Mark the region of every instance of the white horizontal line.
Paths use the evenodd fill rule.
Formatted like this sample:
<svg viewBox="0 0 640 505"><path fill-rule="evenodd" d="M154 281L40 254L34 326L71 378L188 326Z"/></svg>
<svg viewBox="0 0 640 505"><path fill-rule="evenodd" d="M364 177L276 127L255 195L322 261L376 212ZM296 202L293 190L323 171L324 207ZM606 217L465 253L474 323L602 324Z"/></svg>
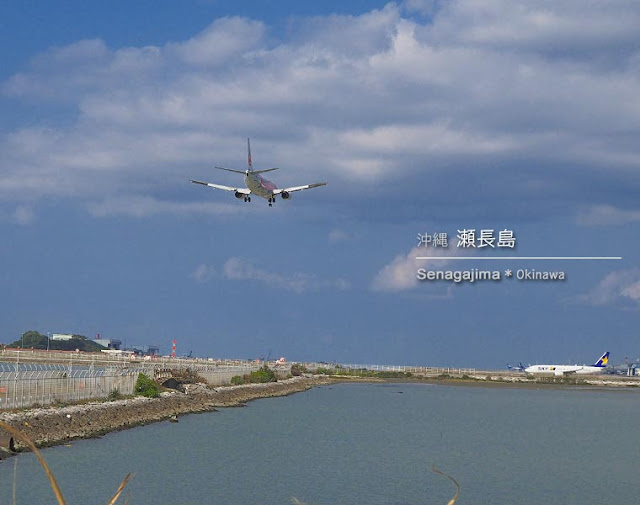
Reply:
<svg viewBox="0 0 640 505"><path fill-rule="evenodd" d="M417 256L416 260L621 260L623 257L589 256L580 256L576 257L566 256L506 256L502 257L488 256Z"/></svg>

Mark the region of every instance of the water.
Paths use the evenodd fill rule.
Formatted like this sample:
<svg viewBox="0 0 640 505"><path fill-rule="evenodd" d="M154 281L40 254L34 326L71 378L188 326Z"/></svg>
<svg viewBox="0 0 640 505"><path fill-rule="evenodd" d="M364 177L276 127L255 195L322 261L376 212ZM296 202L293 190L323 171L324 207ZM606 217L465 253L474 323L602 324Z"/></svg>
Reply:
<svg viewBox="0 0 640 505"><path fill-rule="evenodd" d="M640 437L640 393L635 391L565 390L543 390L445 386L421 384L342 384L313 389L293 396L253 401L245 408L232 408L213 413L185 416L176 424L165 422L43 451L69 504L106 503L128 471L136 474L120 503L159 505L198 504L250 505L291 503L292 497L313 505L361 504L372 505L446 504L456 490L450 481L429 471L433 465L457 478L462 488L458 504L599 504L603 502L637 503L640 492L640 474L635 443ZM0 503L11 503L14 462L18 461L17 504L57 503L32 453L0 462Z"/></svg>

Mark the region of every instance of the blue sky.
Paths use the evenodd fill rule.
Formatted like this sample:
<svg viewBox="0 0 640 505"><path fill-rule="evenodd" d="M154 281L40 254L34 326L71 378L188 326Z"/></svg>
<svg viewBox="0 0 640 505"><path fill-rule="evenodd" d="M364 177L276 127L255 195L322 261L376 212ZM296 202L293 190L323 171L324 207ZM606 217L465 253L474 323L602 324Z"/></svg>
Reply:
<svg viewBox="0 0 640 505"><path fill-rule="evenodd" d="M243 2L194 0L187 2L4 2L0 7L0 42L4 48L0 73L0 231L2 341L10 342L29 329L119 338L130 344L155 344L168 354L171 340L178 339L178 353L223 357L283 356L295 360L501 368L508 362L592 362L606 349L616 363L639 356L637 332L640 312L639 198L640 192L640 8L632 2L608 2L584 8L583 2L466 1L342 2ZM191 178L233 185L242 183L239 175L213 170L213 164L245 168L247 137L251 137L254 168L282 167L270 177L281 187L327 180L326 187L303 192L270 208L258 197L248 205L226 193L189 183ZM459 256L468 252L455 247L457 229L513 230L517 249L490 251L497 256L622 256L622 261L509 261L415 260L417 254ZM501 281L467 284L416 281L419 267L435 270L526 269L565 271L564 282ZM418 248L418 233L448 232L450 247L444 250Z"/></svg>

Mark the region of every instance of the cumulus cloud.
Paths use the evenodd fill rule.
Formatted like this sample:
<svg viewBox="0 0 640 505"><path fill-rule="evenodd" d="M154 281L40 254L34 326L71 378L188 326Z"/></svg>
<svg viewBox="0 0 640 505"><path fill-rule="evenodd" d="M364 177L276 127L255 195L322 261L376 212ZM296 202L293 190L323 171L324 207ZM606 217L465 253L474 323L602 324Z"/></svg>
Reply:
<svg viewBox="0 0 640 505"><path fill-rule="evenodd" d="M480 178L478 166L507 167L491 176L494 188L505 187L505 171L548 190L544 197L576 187L576 172L589 173L591 185L607 181L601 196L606 205L612 204L616 188L637 185L637 169L640 164L640 107L636 106L640 88L640 7L619 0L590 5L587 10L580 1L550 2L456 0L449 2L410 0L356 16L331 16L297 19L288 32L276 36L262 21L236 17L218 19L187 40L155 46L112 48L96 38L50 49L0 85L6 99L60 107L65 121L30 120L27 126L16 126L0 137L0 196L9 201L50 196L88 202L120 196L156 199L191 177L206 176L212 163L239 164L245 136L255 138L254 163L296 168L290 183L318 178L358 183L361 191L353 192L348 184L335 184L336 191L355 199L375 193L391 200L434 190L405 183L441 170L454 170L472 182ZM176 212L201 212L183 200L171 207ZM520 198L537 199L540 194L524 184ZM395 180L403 192L392 192L379 181ZM119 211L104 203L102 213ZM585 199L584 192L576 190L576 198Z"/></svg>
<svg viewBox="0 0 640 505"><path fill-rule="evenodd" d="M416 258L451 256L459 255L463 249L453 248L440 248L417 246L412 249L408 254L396 256L393 261L382 268L376 275L371 283L371 287L374 291L387 292L397 292L410 290L419 286L419 282L417 279L417 272L419 268L434 268L443 267L449 264L451 260L443 259L418 259Z"/></svg>
<svg viewBox="0 0 640 505"><path fill-rule="evenodd" d="M189 277L195 280L199 283L203 283L207 282L212 279L216 276L216 269L209 265L203 264L199 264Z"/></svg>
<svg viewBox="0 0 640 505"><path fill-rule="evenodd" d="M350 283L343 278L324 279L312 274L296 272L297 273L284 274L270 271L261 267L246 259L237 257L233 257L226 260L219 273L215 267L203 264L199 265L190 277L199 282L205 282L217 277L235 281L246 281L263 283L273 287L301 294L305 292L324 290L335 290L344 291L350 289Z"/></svg>
<svg viewBox="0 0 640 505"><path fill-rule="evenodd" d="M635 268L630 270L612 272L605 277L600 283L589 292L577 298L580 302L597 306L618 304L622 307L627 307L640 308L640 269Z"/></svg>
<svg viewBox="0 0 640 505"><path fill-rule="evenodd" d="M329 233L328 238L329 242L335 244L344 242L348 241L353 237L349 233L341 229L334 229Z"/></svg>
<svg viewBox="0 0 640 505"><path fill-rule="evenodd" d="M19 205L12 210L4 212L0 210L0 222L7 222L24 226L32 224L36 218L35 211L33 208L27 205Z"/></svg>
<svg viewBox="0 0 640 505"><path fill-rule="evenodd" d="M115 197L87 204L88 211L95 217L104 217L117 215L141 218L165 214L199 214L220 216L241 214L245 214L250 210L245 206L237 206L232 203L202 202L181 203L170 201L163 201L152 197L140 196L128 196L126 197Z"/></svg>
<svg viewBox="0 0 640 505"><path fill-rule="evenodd" d="M577 220L580 225L587 226L620 225L637 222L640 222L640 210L623 210L610 205L597 205L591 207L587 210L579 214Z"/></svg>

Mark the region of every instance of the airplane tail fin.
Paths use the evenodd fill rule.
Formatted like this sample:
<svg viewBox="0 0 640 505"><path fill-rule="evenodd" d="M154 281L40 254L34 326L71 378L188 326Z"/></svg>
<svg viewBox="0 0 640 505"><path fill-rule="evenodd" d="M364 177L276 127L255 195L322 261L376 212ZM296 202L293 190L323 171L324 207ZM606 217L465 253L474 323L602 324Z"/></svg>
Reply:
<svg viewBox="0 0 640 505"><path fill-rule="evenodd" d="M248 152L248 167L249 171L253 171L252 165L252 161L250 145L250 140L251 139L247 138Z"/></svg>
<svg viewBox="0 0 640 505"><path fill-rule="evenodd" d="M600 358L593 366L600 367L605 367L608 365L609 357L609 351L606 351Z"/></svg>

